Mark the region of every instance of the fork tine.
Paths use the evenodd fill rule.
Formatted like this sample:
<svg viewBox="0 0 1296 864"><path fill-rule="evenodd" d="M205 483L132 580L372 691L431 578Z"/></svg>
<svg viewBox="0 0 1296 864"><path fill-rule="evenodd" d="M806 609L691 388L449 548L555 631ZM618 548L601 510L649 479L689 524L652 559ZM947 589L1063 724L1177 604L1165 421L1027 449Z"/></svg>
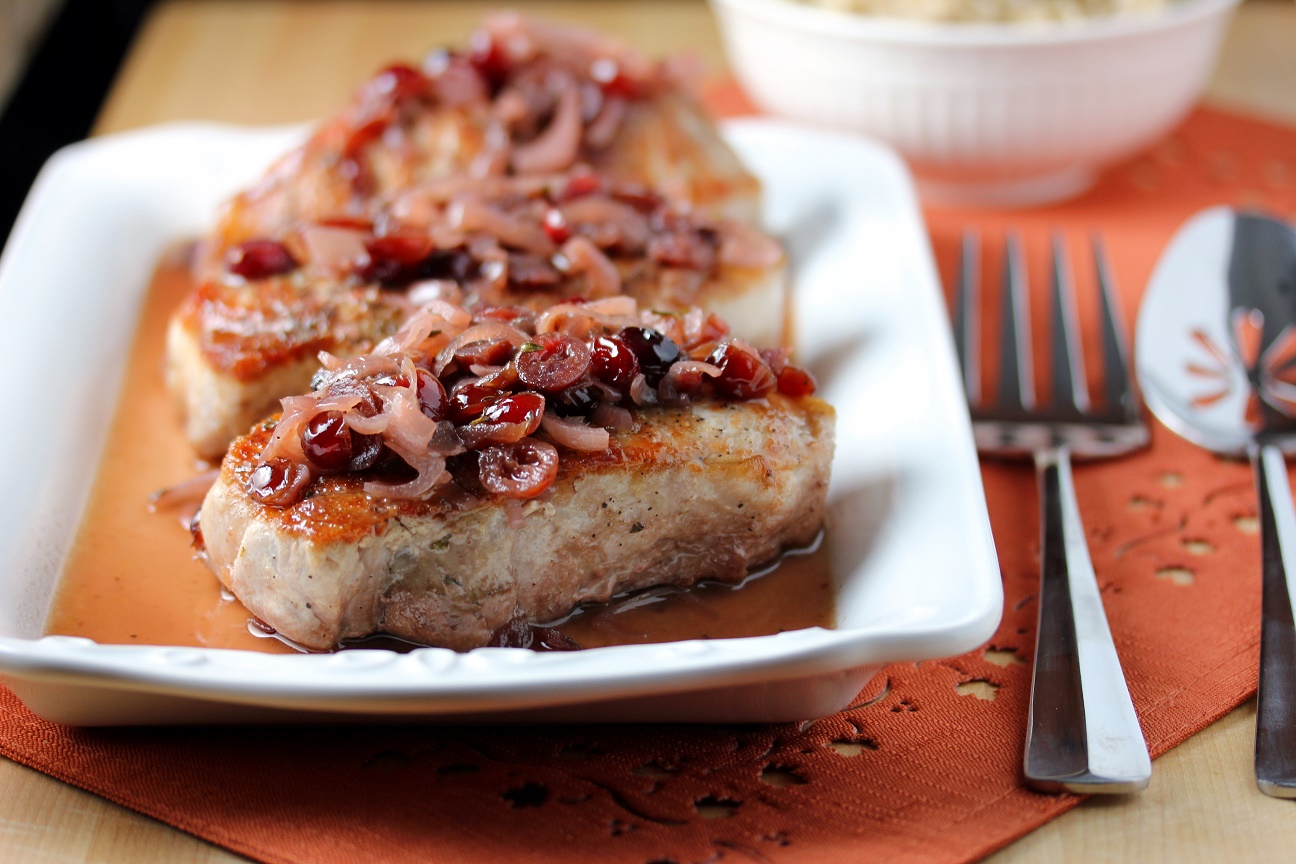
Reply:
<svg viewBox="0 0 1296 864"><path fill-rule="evenodd" d="M954 309L954 337L965 390L969 404L974 405L980 403L980 355L978 310L980 303L980 285L979 242L975 231L967 230L963 235L960 250L959 267L955 286Z"/></svg>
<svg viewBox="0 0 1296 864"><path fill-rule="evenodd" d="M1101 237L1095 233L1091 241L1100 296L1101 338L1105 383L1104 390L1108 411L1118 410L1129 420L1136 420L1139 416L1133 389L1132 376L1129 364L1129 350L1121 308L1116 297L1114 285Z"/></svg>
<svg viewBox="0 0 1296 864"><path fill-rule="evenodd" d="M1001 363L999 391L999 402L1002 407L1028 410L1034 407L1034 382L1030 330L1029 302L1020 239L1014 234L1009 234L1005 240L1001 310L1002 320L1001 341L1005 347Z"/></svg>
<svg viewBox="0 0 1296 864"><path fill-rule="evenodd" d="M1079 330L1075 291L1065 244L1060 234L1055 233L1052 238L1052 349L1053 400L1058 403L1069 397L1071 403L1080 413L1088 410L1089 402Z"/></svg>

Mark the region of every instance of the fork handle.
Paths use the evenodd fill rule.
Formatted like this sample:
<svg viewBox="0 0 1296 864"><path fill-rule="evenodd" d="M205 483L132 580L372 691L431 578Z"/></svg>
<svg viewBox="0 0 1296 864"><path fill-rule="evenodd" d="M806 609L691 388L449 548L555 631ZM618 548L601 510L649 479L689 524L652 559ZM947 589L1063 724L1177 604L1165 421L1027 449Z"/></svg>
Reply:
<svg viewBox="0 0 1296 864"><path fill-rule="evenodd" d="M1296 573L1296 517L1283 453L1277 446L1263 445L1252 449L1251 456L1256 478L1262 545L1262 613L1260 669L1257 703L1255 770L1258 787L1267 795L1283 798L1296 798L1296 625L1293 621L1293 604L1288 573Z"/></svg>
<svg viewBox="0 0 1296 864"><path fill-rule="evenodd" d="M1126 685L1106 619L1074 492L1069 451L1058 446L1035 454L1041 505L1041 573L1038 626L1024 764L1028 784L1042 792L1127 793L1145 789L1151 776L1151 760Z"/></svg>

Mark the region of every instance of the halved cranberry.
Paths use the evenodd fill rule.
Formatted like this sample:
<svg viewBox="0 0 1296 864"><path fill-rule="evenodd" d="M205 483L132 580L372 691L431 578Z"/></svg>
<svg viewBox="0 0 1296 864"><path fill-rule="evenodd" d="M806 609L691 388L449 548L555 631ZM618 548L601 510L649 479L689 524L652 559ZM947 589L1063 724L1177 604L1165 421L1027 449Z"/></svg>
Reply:
<svg viewBox="0 0 1296 864"><path fill-rule="evenodd" d="M762 359L754 350L727 341L716 348L706 361L720 368L722 374L713 380L715 389L719 394L728 398L741 400L757 398L768 393L777 386L776 378Z"/></svg>
<svg viewBox="0 0 1296 864"><path fill-rule="evenodd" d="M312 466L322 471L329 472L340 470L347 466L353 455L354 443L352 439L352 430L345 424L343 412L335 411L325 411L313 417L301 431L301 442L303 451Z"/></svg>
<svg viewBox="0 0 1296 864"><path fill-rule="evenodd" d="M794 365L786 365L777 376L777 385L780 393L795 398L814 394L818 388L814 378L808 371Z"/></svg>
<svg viewBox="0 0 1296 864"><path fill-rule="evenodd" d="M490 385L477 378L466 378L454 383L449 396L449 414L456 423L466 423L480 415L486 406L499 399L502 394L499 388Z"/></svg>
<svg viewBox="0 0 1296 864"><path fill-rule="evenodd" d="M654 329L639 327L627 327L618 334L618 338L627 346L634 355L641 371L652 386L656 386L671 366L683 356L678 345L659 331Z"/></svg>
<svg viewBox="0 0 1296 864"><path fill-rule="evenodd" d="M268 506L279 507L286 507L296 503L305 487L311 479L310 471L306 465L284 459L274 459L257 466L250 476L247 485L247 491L253 499Z"/></svg>
<svg viewBox="0 0 1296 864"><path fill-rule="evenodd" d="M426 416L435 421L441 421L447 419L449 412L449 399L444 387L438 378L429 371L419 368L416 373L417 379L417 392L419 404L422 411Z"/></svg>
<svg viewBox="0 0 1296 864"><path fill-rule="evenodd" d="M558 451L553 445L530 437L515 443L488 447L480 452L479 463L479 476L482 484L488 491L519 499L529 499L541 494L552 484L557 475L559 463Z"/></svg>
<svg viewBox="0 0 1296 864"><path fill-rule="evenodd" d="M466 368L472 365L493 366L500 366L508 362L512 358L517 347L507 340L498 338L477 341L469 343L459 348L454 355L454 359L461 367Z"/></svg>
<svg viewBox="0 0 1296 864"><path fill-rule="evenodd" d="M640 370L635 354L623 340L616 336L600 336L593 340L591 348L591 374L598 379L627 393L635 376Z"/></svg>
<svg viewBox="0 0 1296 864"><path fill-rule="evenodd" d="M585 343L568 335L556 332L548 332L540 335L519 350L515 363L520 380L528 386L546 392L554 392L565 389L580 380L591 365L591 353Z"/></svg>
<svg viewBox="0 0 1296 864"><path fill-rule="evenodd" d="M559 209L550 206L545 212L542 223L545 231L551 240L558 244L566 242L571 236L571 230L565 217Z"/></svg>
<svg viewBox="0 0 1296 864"><path fill-rule="evenodd" d="M484 407L477 419L459 429L459 435L464 444L472 450L487 444L501 444L512 443L534 433L538 428L545 409L545 399L537 393L524 392L504 396Z"/></svg>
<svg viewBox="0 0 1296 864"><path fill-rule="evenodd" d="M258 280L292 271L298 267L298 263L285 246L280 242L262 239L249 241L234 247L227 254L227 269L232 273L248 280Z"/></svg>

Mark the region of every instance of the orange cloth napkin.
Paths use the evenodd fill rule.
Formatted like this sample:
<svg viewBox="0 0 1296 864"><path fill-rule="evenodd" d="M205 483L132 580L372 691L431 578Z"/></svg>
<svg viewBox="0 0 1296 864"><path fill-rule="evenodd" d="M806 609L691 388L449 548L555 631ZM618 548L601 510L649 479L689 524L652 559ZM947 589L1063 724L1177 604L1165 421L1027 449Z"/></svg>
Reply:
<svg viewBox="0 0 1296 864"><path fill-rule="evenodd" d="M1038 549L1035 480L1029 467L987 464L983 472L1007 595L1003 624L987 647L950 660L888 666L848 710L810 724L758 727L573 727L549 728L411 727L257 729L66 729L40 720L0 689L0 753L252 858L270 862L667 862L962 862L980 858L1076 804L1077 797L1036 795L1022 787L1020 770L1034 633ZM1103 596L1137 709L1154 756L1164 752L1242 702L1254 691L1258 653L1259 557L1249 468L1218 460L1155 426L1152 448L1131 458L1076 468L1076 483ZM1019 228L1039 269L1048 230L1104 233L1130 321L1155 259L1177 226L1199 208L1219 203L1260 204L1288 218L1296 214L1296 131L1205 108L1153 151L1109 173L1090 195L1062 206L1017 213L928 212L929 225L943 273L950 274L958 234L971 224L995 243L1005 227ZM714 92L714 107L733 113L743 107L732 88Z"/></svg>

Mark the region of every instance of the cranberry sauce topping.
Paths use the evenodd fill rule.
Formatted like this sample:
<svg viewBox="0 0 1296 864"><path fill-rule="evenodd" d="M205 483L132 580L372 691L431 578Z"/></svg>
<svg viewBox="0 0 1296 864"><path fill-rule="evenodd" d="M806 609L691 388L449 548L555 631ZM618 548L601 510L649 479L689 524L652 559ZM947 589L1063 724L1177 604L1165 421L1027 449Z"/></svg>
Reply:
<svg viewBox="0 0 1296 864"><path fill-rule="evenodd" d="M252 240L234 247L227 253L227 265L229 272L248 280L258 280L292 271L297 268L298 263L283 244L272 240Z"/></svg>
<svg viewBox="0 0 1296 864"><path fill-rule="evenodd" d="M756 400L776 391L795 398L815 392L810 374L788 362L786 350L758 350L728 335L724 322L697 309L680 314L638 311L632 298L562 303L537 316L512 309L486 308L473 313L439 300L426 305L371 353L347 362L322 354L326 366L313 378L314 393L284 400L284 411L248 482L248 493L263 504L283 508L301 499L312 477L361 472L374 474L364 489L381 497L424 497L453 476L475 475L473 486L514 499L531 499L546 492L558 474L560 451L599 452L611 446L610 432L635 428L631 409L684 405L697 400Z"/></svg>
<svg viewBox="0 0 1296 864"><path fill-rule="evenodd" d="M485 151L475 163L488 173L548 173L569 169L583 150L598 151L611 145L624 122L627 105L677 83L666 65L654 63L596 34L533 22L511 13L488 16L484 28L471 36L467 50L433 50L417 68L401 63L383 69L361 87L347 115L337 154L338 166L361 198L383 192L365 154L387 138L388 129L396 128L398 138L416 141L421 137L413 129L429 111L472 105L483 109L487 120Z"/></svg>

